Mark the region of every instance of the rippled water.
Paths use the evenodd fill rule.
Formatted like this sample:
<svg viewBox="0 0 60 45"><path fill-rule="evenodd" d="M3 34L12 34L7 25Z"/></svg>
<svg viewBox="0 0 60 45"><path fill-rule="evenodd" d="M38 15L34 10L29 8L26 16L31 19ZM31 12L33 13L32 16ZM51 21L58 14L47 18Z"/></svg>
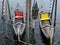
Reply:
<svg viewBox="0 0 60 45"><path fill-rule="evenodd" d="M56 29L54 34L54 45L60 45L60 0L58 0L58 6L57 6L57 24L56 24ZM36 24L35 27L36 27L34 31L35 33L34 33L35 36L34 36L35 37L35 40L31 42L33 43L33 45L45 45L45 43L43 42L44 39L42 38L40 30L39 30L39 22L37 18ZM16 6L15 5L18 1L20 5L20 4L25 15L26 12L25 12L25 8L27 8L25 7L26 4L25 4L25 0L22 1L21 0L19 1L19 0L16 1L15 0L9 0L10 1L10 7L12 7L13 8L13 10L11 9L12 11L11 12L13 14L13 10L15 9ZM38 6L40 10L42 9L40 9L42 4L45 12L48 12L50 8L49 7L50 5L49 4L50 4L50 0L43 0L41 1L41 0L37 0L38 3ZM5 35L4 34L2 34L5 31L5 23L1 20L1 18L0 18L0 32L1 34L0 34L0 37ZM11 38L13 38L14 32L12 31L13 30L12 27L10 25L8 26L10 28L8 29L9 31L8 31ZM11 40L7 39L6 45L8 43L8 45L15 45L14 41L11 41ZM2 39L0 39L0 45L4 45L4 43L2 43L6 41L4 37ZM0 17L1 17L1 6L2 4L1 3L2 0L0 0ZM31 36L31 40L33 40ZM48 43L47 41L46 43ZM13 2L15 2L13 3ZM11 36L12 35L12 37ZM33 2L33 1L32 2ZM43 4L44 3L44 4ZM22 4L22 5L21 4ZM3 23L2 22L3 22ZM13 35L12 35L13 34ZM49 44L48 44L49 45Z"/></svg>

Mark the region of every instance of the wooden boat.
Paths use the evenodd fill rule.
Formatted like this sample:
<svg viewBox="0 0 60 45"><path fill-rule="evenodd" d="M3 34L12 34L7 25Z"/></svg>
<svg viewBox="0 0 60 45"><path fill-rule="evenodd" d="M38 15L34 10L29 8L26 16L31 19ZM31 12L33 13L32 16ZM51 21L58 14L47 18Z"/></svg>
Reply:
<svg viewBox="0 0 60 45"><path fill-rule="evenodd" d="M33 20L37 19L39 10L37 2L34 0L34 3L32 9L32 18Z"/></svg>
<svg viewBox="0 0 60 45"><path fill-rule="evenodd" d="M32 8L32 27L34 31L36 19L38 18L38 14L39 10L38 5L36 0L34 0Z"/></svg>
<svg viewBox="0 0 60 45"><path fill-rule="evenodd" d="M16 35L16 36L20 35L18 36L22 36L24 32L25 26L23 13L18 7L15 11L15 16L13 18L13 28Z"/></svg>
<svg viewBox="0 0 60 45"><path fill-rule="evenodd" d="M41 14L40 15L40 27L42 32L47 39L49 39L51 36L53 39L53 33L54 29L52 25L51 24L50 18L49 17L49 13L43 13Z"/></svg>

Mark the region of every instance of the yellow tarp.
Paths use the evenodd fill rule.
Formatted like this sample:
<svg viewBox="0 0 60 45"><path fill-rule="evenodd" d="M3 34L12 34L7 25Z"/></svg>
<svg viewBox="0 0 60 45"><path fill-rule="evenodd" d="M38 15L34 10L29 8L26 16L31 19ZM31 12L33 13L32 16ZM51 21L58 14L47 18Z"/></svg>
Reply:
<svg viewBox="0 0 60 45"><path fill-rule="evenodd" d="M49 20L50 18L49 19L49 14L48 13L44 13L39 16L41 16L41 20Z"/></svg>

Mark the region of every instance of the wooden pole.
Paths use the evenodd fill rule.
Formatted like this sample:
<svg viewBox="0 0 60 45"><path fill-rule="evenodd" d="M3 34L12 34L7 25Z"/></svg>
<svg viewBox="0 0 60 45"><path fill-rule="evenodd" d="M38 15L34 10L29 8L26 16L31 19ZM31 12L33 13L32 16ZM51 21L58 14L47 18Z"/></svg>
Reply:
<svg viewBox="0 0 60 45"><path fill-rule="evenodd" d="M31 0L29 0L29 22L30 20L29 24L31 21L31 15L32 17L31 12Z"/></svg>
<svg viewBox="0 0 60 45"><path fill-rule="evenodd" d="M52 45L52 44L53 36L52 38L53 34L52 36L52 29L50 32L50 45Z"/></svg>
<svg viewBox="0 0 60 45"><path fill-rule="evenodd" d="M9 18L11 21L11 15L9 3L9 0L5 0L7 1L7 3L9 14Z"/></svg>
<svg viewBox="0 0 60 45"><path fill-rule="evenodd" d="M54 31L55 29L56 24L56 20L57 10L57 0L55 0L55 11L54 16L55 14L54 19Z"/></svg>
<svg viewBox="0 0 60 45"><path fill-rule="evenodd" d="M52 20L54 8L55 0L53 0L52 10L51 13L51 17L50 15L51 20Z"/></svg>
<svg viewBox="0 0 60 45"><path fill-rule="evenodd" d="M34 4L35 6L35 1L37 0L34 0L33 6Z"/></svg>
<svg viewBox="0 0 60 45"><path fill-rule="evenodd" d="M55 29L56 24L56 20L57 8L57 0L55 0L55 4L54 2L55 7L54 18L54 31ZM50 33L50 45L52 45L53 35L53 30L51 30ZM51 14L51 16L52 16L52 15Z"/></svg>
<svg viewBox="0 0 60 45"><path fill-rule="evenodd" d="M26 18L27 16L26 20L27 22L26 23L27 29L27 33L28 41L28 45L29 45L30 41L29 36L29 0L26 0Z"/></svg>
<svg viewBox="0 0 60 45"><path fill-rule="evenodd" d="M3 11L5 10L4 7L4 0L2 2L2 17L3 17L5 12Z"/></svg>

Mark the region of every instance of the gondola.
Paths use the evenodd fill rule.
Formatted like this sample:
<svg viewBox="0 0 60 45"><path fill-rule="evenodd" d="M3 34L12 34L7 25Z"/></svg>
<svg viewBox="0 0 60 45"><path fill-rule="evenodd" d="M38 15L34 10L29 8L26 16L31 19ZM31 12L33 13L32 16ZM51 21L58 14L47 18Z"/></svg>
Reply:
<svg viewBox="0 0 60 45"><path fill-rule="evenodd" d="M39 15L40 21L40 28L45 37L48 39L52 36L53 39L53 33L54 29L51 23L51 21L49 17L49 13L42 13Z"/></svg>
<svg viewBox="0 0 60 45"><path fill-rule="evenodd" d="M38 18L38 14L39 10L38 5L36 0L34 0L34 2L32 8L32 27L34 31L35 25L35 23Z"/></svg>
<svg viewBox="0 0 60 45"><path fill-rule="evenodd" d="M20 9L21 8L17 8L15 11L15 16L13 18L13 28L16 36L22 37L21 36L23 35L25 28L24 18L23 13ZM18 7L18 6L17 5L17 7Z"/></svg>
<svg viewBox="0 0 60 45"><path fill-rule="evenodd" d="M34 4L32 8L32 19L35 20L38 18L38 14L39 10L37 2L34 1Z"/></svg>

